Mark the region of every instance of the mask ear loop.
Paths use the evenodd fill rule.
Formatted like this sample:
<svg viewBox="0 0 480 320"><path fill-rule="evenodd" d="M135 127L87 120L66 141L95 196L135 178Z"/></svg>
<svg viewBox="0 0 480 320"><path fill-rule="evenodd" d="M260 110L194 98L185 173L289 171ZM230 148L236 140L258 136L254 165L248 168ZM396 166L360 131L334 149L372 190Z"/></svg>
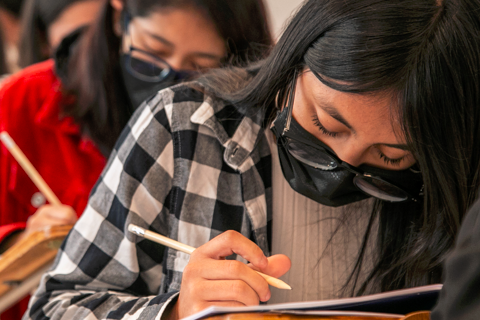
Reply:
<svg viewBox="0 0 480 320"><path fill-rule="evenodd" d="M119 50L126 50L130 53L132 45L131 37L129 31L129 25L131 21L131 16L128 11L125 8L121 13L120 22L121 20L122 34L121 38L122 40L121 49Z"/></svg>
<svg viewBox="0 0 480 320"><path fill-rule="evenodd" d="M294 73L293 78L285 95L283 96L286 97L286 101L285 105L287 105L290 99L291 93L293 90L294 92L297 76L297 72L295 69ZM275 100L275 107L279 113L280 111L281 113L282 109L280 106L280 104L284 104L283 103L283 101L280 103L279 100L280 95L281 91L279 91L276 93Z"/></svg>
<svg viewBox="0 0 480 320"><path fill-rule="evenodd" d="M281 90L280 90L276 93L274 103L275 103L276 115L272 121L271 120L270 128L274 127L275 122L277 119L279 114L285 109L280 106L283 105L287 108L288 108L288 104L291 99L292 92L294 91L296 82L297 75L297 71L295 70L294 72L293 79L289 85L289 87L286 92L283 96L281 103L280 100L280 96Z"/></svg>
<svg viewBox="0 0 480 320"><path fill-rule="evenodd" d="M290 128L291 120L292 116L293 118L292 111L295 95L295 91L297 76L297 71L295 68L293 79L291 85L290 83L290 88L287 94L286 108L287 108L286 112L288 112L289 116L287 117L287 121L283 130L282 135L286 133Z"/></svg>
<svg viewBox="0 0 480 320"><path fill-rule="evenodd" d="M123 10L121 14L121 18L123 30L123 32L128 32L128 26L131 20L131 16L127 10Z"/></svg>

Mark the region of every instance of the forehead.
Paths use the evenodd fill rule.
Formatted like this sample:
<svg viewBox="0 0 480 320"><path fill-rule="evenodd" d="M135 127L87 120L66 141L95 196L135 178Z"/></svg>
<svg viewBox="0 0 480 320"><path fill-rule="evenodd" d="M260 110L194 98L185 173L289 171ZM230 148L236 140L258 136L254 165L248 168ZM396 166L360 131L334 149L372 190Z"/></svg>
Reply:
<svg viewBox="0 0 480 320"><path fill-rule="evenodd" d="M144 17L138 16L132 18L130 31L138 36L157 35L167 40L177 48L183 48L187 50L205 52L222 55L225 48L225 42L217 31L215 26L211 20L207 19L205 15L200 11L190 7L183 8L158 8L153 11L149 15Z"/></svg>
<svg viewBox="0 0 480 320"><path fill-rule="evenodd" d="M401 125L398 112L398 105L395 94L388 92L362 93L363 94L343 92L333 89L321 82L312 72L308 70L301 75L297 84L310 104L319 112L323 112L330 113L335 112L341 115L351 126L353 130L357 133L369 136L372 138L376 136L381 140L388 140L388 143L392 143L392 140L398 140L396 136L401 130ZM377 143L385 143L385 141L381 142L377 140Z"/></svg>

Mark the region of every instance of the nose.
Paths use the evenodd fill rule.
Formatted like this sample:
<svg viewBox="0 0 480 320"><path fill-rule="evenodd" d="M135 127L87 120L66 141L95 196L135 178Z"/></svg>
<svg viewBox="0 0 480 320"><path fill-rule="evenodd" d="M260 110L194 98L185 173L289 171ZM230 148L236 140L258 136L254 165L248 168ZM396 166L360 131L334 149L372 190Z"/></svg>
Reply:
<svg viewBox="0 0 480 320"><path fill-rule="evenodd" d="M186 69L183 57L182 57L179 55L172 55L172 56L165 60L169 65L172 68L176 70L182 70Z"/></svg>
<svg viewBox="0 0 480 320"><path fill-rule="evenodd" d="M357 167L364 163L364 156L367 150L361 145L354 141L342 143L335 147L331 147L338 157L341 160L347 163L352 166Z"/></svg>

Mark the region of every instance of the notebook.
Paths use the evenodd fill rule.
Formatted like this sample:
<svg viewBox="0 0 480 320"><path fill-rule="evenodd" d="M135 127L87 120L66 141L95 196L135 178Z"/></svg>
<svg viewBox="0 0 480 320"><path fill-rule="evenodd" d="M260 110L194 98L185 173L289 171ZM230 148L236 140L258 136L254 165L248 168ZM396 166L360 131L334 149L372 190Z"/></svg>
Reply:
<svg viewBox="0 0 480 320"><path fill-rule="evenodd" d="M242 307L222 307L212 306L184 319L187 320L194 320L216 315L229 313L260 312L267 312L296 314L313 315L324 315L371 316L377 316L387 318L398 319L409 313L417 311L428 311L432 309L436 303L442 286L441 284L431 285L399 290L358 297L329 300L288 303Z"/></svg>

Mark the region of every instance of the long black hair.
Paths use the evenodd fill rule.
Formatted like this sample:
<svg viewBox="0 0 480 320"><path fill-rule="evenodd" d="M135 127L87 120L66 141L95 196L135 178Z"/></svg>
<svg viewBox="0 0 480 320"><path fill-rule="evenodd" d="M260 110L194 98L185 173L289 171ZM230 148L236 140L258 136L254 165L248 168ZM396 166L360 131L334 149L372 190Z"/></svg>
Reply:
<svg viewBox="0 0 480 320"><path fill-rule="evenodd" d="M20 15L24 1L22 0L0 0L0 8L2 8L6 10L15 17L19 19Z"/></svg>
<svg viewBox="0 0 480 320"><path fill-rule="evenodd" d="M368 230L355 267L346 285L353 284L351 294L361 294L373 287L389 290L431 283L440 282L442 271L441 264L452 245L464 215L474 200L479 184L480 150L476 145L480 135L480 1L466 0L310 0L296 13L269 58L244 70L219 71L200 80L211 90L222 97L251 112L262 112L268 120L276 113L275 100L284 101L295 74L308 67L322 78L322 82L334 89L351 93L390 92L398 101L394 110L402 120L403 133L421 171L424 182L424 199L418 202L392 203L377 201L372 214L372 220L379 219L377 240L379 257L366 281L361 284L357 283L364 258L365 247L372 230Z"/></svg>
<svg viewBox="0 0 480 320"><path fill-rule="evenodd" d="M132 114L133 110L122 80L119 55L121 40L115 33L113 20L114 10L109 1L105 1L102 11L98 19L81 40L79 47L71 58L67 77L64 79L65 91L76 98L64 108L64 112L73 117L81 126L84 132L90 136L104 154L108 155L120 133ZM270 33L263 0L237 0L233 1L213 0L124 0L124 9L131 17L142 16L147 16L154 10L168 7L181 8L189 5L197 9L213 22L217 30L225 41L227 52L225 63L244 64L248 61L265 57L272 45L272 38Z"/></svg>

